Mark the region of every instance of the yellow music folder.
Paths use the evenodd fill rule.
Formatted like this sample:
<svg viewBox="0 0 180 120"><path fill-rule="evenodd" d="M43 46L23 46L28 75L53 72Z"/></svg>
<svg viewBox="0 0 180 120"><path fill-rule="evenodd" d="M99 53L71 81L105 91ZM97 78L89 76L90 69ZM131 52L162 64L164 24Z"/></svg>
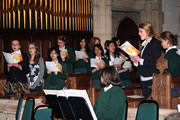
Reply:
<svg viewBox="0 0 180 120"><path fill-rule="evenodd" d="M141 52L138 50L131 44L127 41L121 45L120 48L126 53L130 56L135 56L139 54Z"/></svg>
<svg viewBox="0 0 180 120"><path fill-rule="evenodd" d="M23 59L23 58L20 50L10 53L3 52L3 54L7 63L18 63L24 60Z"/></svg>

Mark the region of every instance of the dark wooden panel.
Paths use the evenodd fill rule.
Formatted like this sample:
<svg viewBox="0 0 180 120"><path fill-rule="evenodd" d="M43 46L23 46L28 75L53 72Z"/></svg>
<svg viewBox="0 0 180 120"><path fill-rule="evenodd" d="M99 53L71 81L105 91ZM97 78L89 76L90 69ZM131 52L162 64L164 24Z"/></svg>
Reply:
<svg viewBox="0 0 180 120"><path fill-rule="evenodd" d="M3 56L4 55L0 54L0 73L3 73ZM3 41L4 40L0 39L0 53L4 52L3 51Z"/></svg>
<svg viewBox="0 0 180 120"><path fill-rule="evenodd" d="M46 61L48 57L48 51L51 46L51 40L43 40L42 47L42 56L43 56Z"/></svg>
<svg viewBox="0 0 180 120"><path fill-rule="evenodd" d="M39 46L40 48L40 53L42 57L46 60L47 60L48 56L48 49L51 47L56 45L57 43L57 38L59 35L63 35L67 37L67 44L73 49L77 48L79 47L79 43L80 37L85 36L88 38L92 37L92 32L73 32L53 31L42 31L24 30L4 30L0 29L0 67L0 74L4 74L3 70L4 62L2 58L2 51L11 52L11 43L10 45L11 40L15 39L20 40L21 44L21 49L22 51L27 53L28 52L28 48L29 42L35 41Z"/></svg>
<svg viewBox="0 0 180 120"><path fill-rule="evenodd" d="M70 88L73 89L84 89L88 90L90 87L90 78L89 74L70 74L68 77L69 82L70 80Z"/></svg>
<svg viewBox="0 0 180 120"><path fill-rule="evenodd" d="M26 53L28 53L28 49L29 41L27 40L23 40L19 41L21 42L21 50Z"/></svg>
<svg viewBox="0 0 180 120"><path fill-rule="evenodd" d="M39 49L40 55L42 55L42 40L33 40L33 42L34 42L39 46L37 46Z"/></svg>

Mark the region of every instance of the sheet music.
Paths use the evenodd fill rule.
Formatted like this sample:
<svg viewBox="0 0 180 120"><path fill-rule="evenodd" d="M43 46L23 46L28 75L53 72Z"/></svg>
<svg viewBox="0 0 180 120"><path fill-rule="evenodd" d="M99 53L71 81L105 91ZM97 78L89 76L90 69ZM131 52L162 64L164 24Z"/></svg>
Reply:
<svg viewBox="0 0 180 120"><path fill-rule="evenodd" d="M53 62L54 61L46 61L45 64L46 62L46 66L48 70L53 71L57 71L62 72L62 68L61 64Z"/></svg>
<svg viewBox="0 0 180 120"><path fill-rule="evenodd" d="M99 63L99 60L94 58L92 58L90 59L91 67L97 67L96 63Z"/></svg>
<svg viewBox="0 0 180 120"><path fill-rule="evenodd" d="M12 53L3 52L3 54L7 63L18 63L22 61L23 61L22 55L20 50L19 50L17 51L16 51Z"/></svg>
<svg viewBox="0 0 180 120"><path fill-rule="evenodd" d="M128 59L126 58L128 57L117 57L119 58L115 58L113 64L121 64Z"/></svg>
<svg viewBox="0 0 180 120"><path fill-rule="evenodd" d="M75 51L76 56L81 59L84 58L82 57L88 58L88 56L86 52L80 51Z"/></svg>
<svg viewBox="0 0 180 120"><path fill-rule="evenodd" d="M177 104L178 112L180 112L180 104Z"/></svg>
<svg viewBox="0 0 180 120"><path fill-rule="evenodd" d="M123 68L128 68L132 67L132 65L130 61L125 61L122 67Z"/></svg>
<svg viewBox="0 0 180 120"><path fill-rule="evenodd" d="M144 98L144 96L138 95L130 95L126 97L130 98L139 99L140 98Z"/></svg>
<svg viewBox="0 0 180 120"><path fill-rule="evenodd" d="M49 90L45 89L43 90L45 94L46 95L57 95L57 90Z"/></svg>

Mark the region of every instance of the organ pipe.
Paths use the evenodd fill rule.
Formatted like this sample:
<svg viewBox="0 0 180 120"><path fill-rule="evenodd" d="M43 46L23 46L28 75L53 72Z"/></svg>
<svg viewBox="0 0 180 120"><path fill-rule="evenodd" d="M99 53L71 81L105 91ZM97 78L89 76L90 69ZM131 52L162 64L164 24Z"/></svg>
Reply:
<svg viewBox="0 0 180 120"><path fill-rule="evenodd" d="M58 30L67 31L92 31L92 9L91 4L92 4L90 0L0 0L0 4L2 4L2 6L0 9L1 13L0 20L1 23L0 28L7 29L28 29L33 30L31 29L40 30L51 30L60 31Z"/></svg>

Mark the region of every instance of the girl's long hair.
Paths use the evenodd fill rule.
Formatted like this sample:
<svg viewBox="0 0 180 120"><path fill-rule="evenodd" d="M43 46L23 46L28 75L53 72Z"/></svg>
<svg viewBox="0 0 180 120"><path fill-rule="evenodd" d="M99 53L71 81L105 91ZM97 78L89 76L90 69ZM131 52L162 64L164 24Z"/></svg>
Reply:
<svg viewBox="0 0 180 120"><path fill-rule="evenodd" d="M40 56L39 46L36 44L38 43L32 42L28 44L31 45L29 44L34 45L36 50L35 57L34 58L34 62L39 62ZM31 55L28 53L29 58L31 58Z"/></svg>
<svg viewBox="0 0 180 120"><path fill-rule="evenodd" d="M116 45L115 45L114 41L110 41L108 45L109 48L109 46L112 42L115 46L115 50L114 55L115 59L117 57L119 57ZM110 52L107 48L107 53L106 51L105 55L109 61L110 59L111 61L110 57Z"/></svg>

